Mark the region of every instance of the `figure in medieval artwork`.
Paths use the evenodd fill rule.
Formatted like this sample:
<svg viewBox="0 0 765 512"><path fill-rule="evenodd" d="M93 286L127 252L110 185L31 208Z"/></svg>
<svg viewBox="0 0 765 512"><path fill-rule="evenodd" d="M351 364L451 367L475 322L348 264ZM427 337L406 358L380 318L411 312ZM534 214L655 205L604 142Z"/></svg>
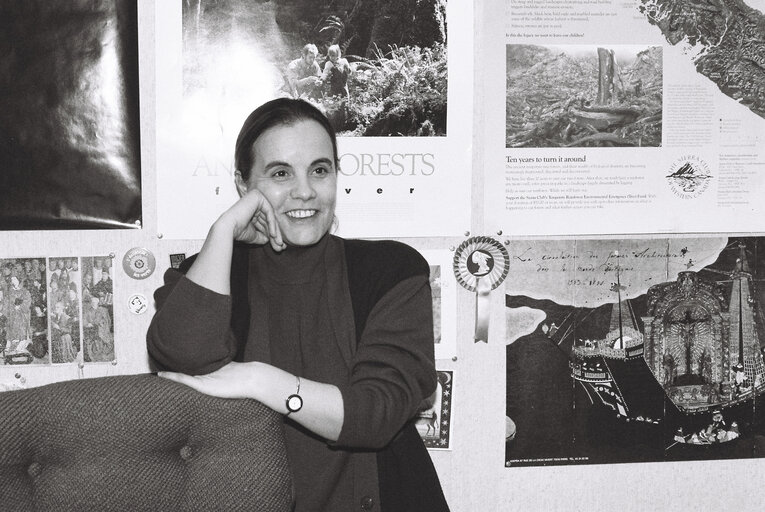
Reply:
<svg viewBox="0 0 765 512"><path fill-rule="evenodd" d="M669 353L666 353L663 358L663 384L665 387L670 385L674 380L676 376L676 363L673 356Z"/></svg>
<svg viewBox="0 0 765 512"><path fill-rule="evenodd" d="M705 348L699 358L698 369L699 367L699 374L707 383L712 382L712 358L710 352L707 350Z"/></svg>
<svg viewBox="0 0 765 512"><path fill-rule="evenodd" d="M4 352L6 348L7 344L7 301L5 300L5 296L3 288L0 288L0 352Z"/></svg>
<svg viewBox="0 0 765 512"><path fill-rule="evenodd" d="M695 323L692 318L690 310L686 310L684 319L680 323L680 327L681 331L680 334L686 353L686 375L692 375L692 351L694 339Z"/></svg>
<svg viewBox="0 0 765 512"><path fill-rule="evenodd" d="M721 432L726 432L725 428L726 424L720 410L713 411L712 422L703 430L699 434L700 438L708 442L719 442L718 434Z"/></svg>
<svg viewBox="0 0 765 512"><path fill-rule="evenodd" d="M32 301L30 293L26 288L22 287L19 278L13 275L10 281L11 286L8 290L9 309L8 312L8 330L7 335L9 340L13 342L17 342L31 339L31 307Z"/></svg>
<svg viewBox="0 0 765 512"><path fill-rule="evenodd" d="M114 346L110 315L106 308L101 306L99 298L91 295L90 304L86 306L83 312L84 334L84 355L85 361L109 361L113 359L114 353Z"/></svg>
<svg viewBox="0 0 765 512"><path fill-rule="evenodd" d="M66 313L63 301L57 301L54 306L54 312L51 318L52 358L54 363L73 362L76 357L76 351L73 343L72 332L72 320Z"/></svg>
<svg viewBox="0 0 765 512"><path fill-rule="evenodd" d="M745 373L743 364L738 363L732 367L732 369L734 376L734 387L736 395L741 394L749 390L750 386L749 384L749 380Z"/></svg>
<svg viewBox="0 0 765 512"><path fill-rule="evenodd" d="M691 310L686 308L682 320L676 321L675 324L678 328L678 336L684 352L684 372L679 378L686 384L710 382L712 377L712 360L711 356L699 343L699 325L707 321L707 318L695 318Z"/></svg>
<svg viewBox="0 0 765 512"><path fill-rule="evenodd" d="M92 287L91 292L93 295L99 298L100 305L104 306L112 304L113 282L110 277L108 269L101 269L100 276L100 280Z"/></svg>
<svg viewBox="0 0 765 512"><path fill-rule="evenodd" d="M730 441L740 437L740 433L738 425L736 421L731 422L731 427L729 431L727 431L726 437L726 441Z"/></svg>

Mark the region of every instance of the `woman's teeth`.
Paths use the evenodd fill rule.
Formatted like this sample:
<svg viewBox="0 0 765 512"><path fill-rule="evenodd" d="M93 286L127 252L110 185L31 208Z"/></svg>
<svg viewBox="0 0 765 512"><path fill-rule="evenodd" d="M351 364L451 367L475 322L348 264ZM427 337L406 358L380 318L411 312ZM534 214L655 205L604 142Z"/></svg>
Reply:
<svg viewBox="0 0 765 512"><path fill-rule="evenodd" d="M286 215L290 217L299 219L306 218L310 217L316 214L316 210L294 210L286 212Z"/></svg>

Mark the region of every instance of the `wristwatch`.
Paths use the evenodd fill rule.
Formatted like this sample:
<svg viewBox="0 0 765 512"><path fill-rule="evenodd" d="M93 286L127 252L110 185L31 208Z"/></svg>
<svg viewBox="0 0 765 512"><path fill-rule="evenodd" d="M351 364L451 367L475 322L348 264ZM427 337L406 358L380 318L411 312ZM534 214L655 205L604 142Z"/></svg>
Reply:
<svg viewBox="0 0 765 512"><path fill-rule="evenodd" d="M299 393L300 391L300 377L296 375L297 383L297 389L295 393L288 396L286 400L287 416L292 413L297 412L302 408L303 404L303 400Z"/></svg>

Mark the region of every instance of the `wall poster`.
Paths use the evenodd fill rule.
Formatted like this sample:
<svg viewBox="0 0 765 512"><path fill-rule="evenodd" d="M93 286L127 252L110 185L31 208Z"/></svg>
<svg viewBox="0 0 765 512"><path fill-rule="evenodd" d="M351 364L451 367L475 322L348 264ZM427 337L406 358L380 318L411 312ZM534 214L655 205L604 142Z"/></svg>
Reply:
<svg viewBox="0 0 765 512"><path fill-rule="evenodd" d="M517 235L573 235L613 233L756 232L764 230L765 212L761 198L765 192L765 14L750 1L695 2L684 0L631 0L624 2L521 2L496 0L489 3L483 50L485 120L483 141L485 160L485 215L488 231L504 230Z"/></svg>
<svg viewBox="0 0 765 512"><path fill-rule="evenodd" d="M512 277L506 281L507 361L507 416L516 433L506 441L506 466L584 464L761 457L765 446L765 318L762 307L765 300L765 237L681 237L515 241L510 244Z"/></svg>
<svg viewBox="0 0 765 512"><path fill-rule="evenodd" d="M0 365L40 365L70 363L112 362L115 358L114 343L112 260L109 256L87 257L52 257L0 259L0 355Z"/></svg>
<svg viewBox="0 0 765 512"><path fill-rule="evenodd" d="M133 0L108 0L99 2L31 0L2 0L0 4L0 18L4 27L0 32L0 180L0 230L96 229L140 227L142 216L141 194L137 2Z"/></svg>
<svg viewBox="0 0 765 512"><path fill-rule="evenodd" d="M472 98L472 5L468 2L433 0L408 3L404 9L398 1L363 2L363 9L351 8L359 3L295 0L279 2L253 2L245 0L156 1L158 224L164 238L202 239L217 216L237 199L233 183L233 147L239 128L251 109L275 97L301 97L325 112L339 133L338 235L353 237L452 236L470 229L470 178L472 135L472 107L464 98Z"/></svg>
<svg viewBox="0 0 765 512"><path fill-rule="evenodd" d="M451 269L453 256L451 251L441 250L424 250L420 252L430 264L430 283L433 300L435 359L448 359L456 356L456 288Z"/></svg>

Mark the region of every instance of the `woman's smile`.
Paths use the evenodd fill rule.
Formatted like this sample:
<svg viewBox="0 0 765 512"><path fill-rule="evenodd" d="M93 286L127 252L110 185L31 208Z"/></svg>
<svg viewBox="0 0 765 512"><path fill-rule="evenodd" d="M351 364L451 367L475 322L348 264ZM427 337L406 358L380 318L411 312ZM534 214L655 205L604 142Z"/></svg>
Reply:
<svg viewBox="0 0 765 512"><path fill-rule="evenodd" d="M286 214L289 217L293 219L305 219L313 217L317 212L317 210L309 209L302 209L300 210L295 210L287 211Z"/></svg>

